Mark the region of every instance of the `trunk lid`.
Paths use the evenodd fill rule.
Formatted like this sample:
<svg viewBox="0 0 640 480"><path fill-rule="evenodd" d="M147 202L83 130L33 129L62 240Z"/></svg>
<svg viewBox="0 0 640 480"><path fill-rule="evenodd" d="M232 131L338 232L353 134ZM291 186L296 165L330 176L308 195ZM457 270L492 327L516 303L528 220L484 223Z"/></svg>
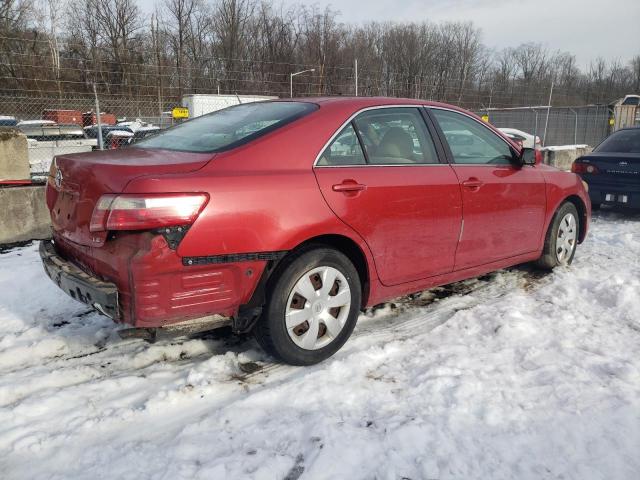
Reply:
<svg viewBox="0 0 640 480"><path fill-rule="evenodd" d="M142 176L188 173L198 170L207 164L214 156L210 153L194 153L138 148L127 148L118 150L56 156L47 188L47 204L51 214L53 230L59 235L77 244L95 247L103 246L107 232L90 232L89 225L96 202L103 194L123 193L129 181Z"/></svg>
<svg viewBox="0 0 640 480"><path fill-rule="evenodd" d="M596 166L600 173L593 175L589 175L589 178L600 183L622 183L636 185L640 185L640 154L636 153L593 152L580 158L580 162Z"/></svg>

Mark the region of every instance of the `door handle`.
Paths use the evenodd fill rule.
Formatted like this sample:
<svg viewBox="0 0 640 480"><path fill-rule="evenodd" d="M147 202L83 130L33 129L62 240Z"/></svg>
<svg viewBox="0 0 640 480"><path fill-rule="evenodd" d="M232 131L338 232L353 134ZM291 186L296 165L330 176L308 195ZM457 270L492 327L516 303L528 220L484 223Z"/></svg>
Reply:
<svg viewBox="0 0 640 480"><path fill-rule="evenodd" d="M478 179L474 177L472 177L467 180L462 182L463 187L467 188L474 191L478 190L480 187L484 185L484 182L483 182Z"/></svg>
<svg viewBox="0 0 640 480"><path fill-rule="evenodd" d="M345 192L343 193L356 192L366 190L367 186L363 184L360 184L352 180L346 180L341 183L333 185L332 190L336 192Z"/></svg>

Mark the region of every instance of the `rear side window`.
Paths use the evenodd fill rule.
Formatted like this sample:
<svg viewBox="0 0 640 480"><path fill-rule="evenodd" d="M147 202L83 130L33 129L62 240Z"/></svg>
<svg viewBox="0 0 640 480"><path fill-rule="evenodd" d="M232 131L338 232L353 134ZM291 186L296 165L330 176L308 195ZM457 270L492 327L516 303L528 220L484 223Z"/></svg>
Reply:
<svg viewBox="0 0 640 480"><path fill-rule="evenodd" d="M366 161L355 131L351 122L338 135L324 151L318 161L318 165L323 166L358 165L364 165Z"/></svg>
<svg viewBox="0 0 640 480"><path fill-rule="evenodd" d="M387 108L367 111L357 116L354 122L365 148L369 164L378 165L413 164L430 164L439 163L435 148L431 137L426 127L425 121L417 108Z"/></svg>
<svg viewBox="0 0 640 480"><path fill-rule="evenodd" d="M509 145L498 136L480 123L465 115L447 110L434 109L430 110L436 118L444 134L456 164L511 164L513 153Z"/></svg>
<svg viewBox="0 0 640 480"><path fill-rule="evenodd" d="M139 148L150 148L194 152L217 152L227 150L251 141L310 113L319 107L315 104L303 102L257 102L238 105L214 112L183 123L168 129L150 138L144 139L134 145Z"/></svg>
<svg viewBox="0 0 640 480"><path fill-rule="evenodd" d="M636 129L628 130L621 130L612 134L593 150L596 152L621 153L640 153L640 128Z"/></svg>

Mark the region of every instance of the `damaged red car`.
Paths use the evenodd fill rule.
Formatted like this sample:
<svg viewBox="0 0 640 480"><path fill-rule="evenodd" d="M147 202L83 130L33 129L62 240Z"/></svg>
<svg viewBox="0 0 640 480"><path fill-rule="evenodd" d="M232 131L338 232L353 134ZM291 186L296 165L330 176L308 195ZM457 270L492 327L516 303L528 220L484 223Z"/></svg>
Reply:
<svg viewBox="0 0 640 480"><path fill-rule="evenodd" d="M46 191L53 227L53 238L41 243L40 252L47 275L68 295L133 328L125 331L148 338L163 332L194 332L230 325L236 333L253 332L264 349L278 359L296 365L314 364L332 355L349 339L361 309L398 296L479 275L508 266L534 261L544 269L571 263L578 244L584 240L590 217L590 202L580 177L542 164L538 152L522 148L471 113L446 104L386 98L314 98L238 105L185 122L122 150L58 156L53 163Z"/></svg>

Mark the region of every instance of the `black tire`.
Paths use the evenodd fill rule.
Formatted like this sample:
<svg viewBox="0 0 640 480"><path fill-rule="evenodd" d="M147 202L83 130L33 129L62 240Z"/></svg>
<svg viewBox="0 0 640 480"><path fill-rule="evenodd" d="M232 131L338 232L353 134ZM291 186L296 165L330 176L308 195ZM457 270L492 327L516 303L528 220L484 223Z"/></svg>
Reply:
<svg viewBox="0 0 640 480"><path fill-rule="evenodd" d="M570 202L564 202L558 209L555 214L545 237L545 241L543 251L541 257L536 261L536 265L541 268L547 270L551 270L560 265L571 265L577 248L577 240L579 236L580 226L580 218L577 210L574 204ZM575 218L577 234L573 249L570 255L563 261L559 261L557 253L557 246L558 232L562 219L568 214L573 214Z"/></svg>
<svg viewBox="0 0 640 480"><path fill-rule="evenodd" d="M592 211L600 210L601 206L601 203L592 203L591 206Z"/></svg>
<svg viewBox="0 0 640 480"><path fill-rule="evenodd" d="M355 326L360 311L362 294L360 278L352 262L342 252L320 245L312 245L285 257L270 281L267 291L267 301L261 317L254 328L254 334L259 343L266 352L280 361L297 366L304 366L318 363L328 358L341 348L350 336ZM315 350L308 350L300 347L290 337L285 324L285 314L289 297L297 282L308 272L318 267L334 267L346 278L351 295L351 301L348 315L340 333L327 345Z"/></svg>

